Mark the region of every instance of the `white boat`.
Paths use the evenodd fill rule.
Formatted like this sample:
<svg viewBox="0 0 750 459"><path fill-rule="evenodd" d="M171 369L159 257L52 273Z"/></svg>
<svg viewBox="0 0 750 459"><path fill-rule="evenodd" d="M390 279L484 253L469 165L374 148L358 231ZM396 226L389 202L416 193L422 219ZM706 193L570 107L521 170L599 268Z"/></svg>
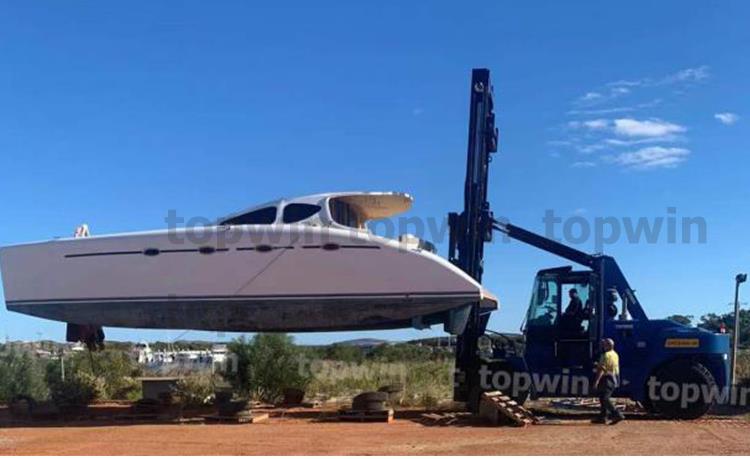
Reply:
<svg viewBox="0 0 750 459"><path fill-rule="evenodd" d="M457 333L465 325L469 304L479 302L487 309L497 308L497 299L461 270L435 254L433 245L409 235L393 239L373 235L365 226L367 221L391 217L409 209L413 200L408 194L355 192L323 194L279 200L231 215L209 226L134 233L60 239L0 248L0 259L6 304L8 310L85 327L97 326L249 332L256 331L327 331L421 327L444 322L447 330Z"/></svg>

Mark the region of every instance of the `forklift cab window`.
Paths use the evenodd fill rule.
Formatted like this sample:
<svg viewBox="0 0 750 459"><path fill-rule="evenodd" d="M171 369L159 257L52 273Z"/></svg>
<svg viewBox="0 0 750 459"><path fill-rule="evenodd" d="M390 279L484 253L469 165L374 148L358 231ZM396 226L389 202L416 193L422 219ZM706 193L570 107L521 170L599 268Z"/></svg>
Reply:
<svg viewBox="0 0 750 459"><path fill-rule="evenodd" d="M536 279L532 299L527 318L527 326L551 326L555 324L559 313L559 290L557 282L554 278L546 278L542 277Z"/></svg>
<svg viewBox="0 0 750 459"><path fill-rule="evenodd" d="M589 320L592 309L592 300L589 284L580 283L582 284L564 284L561 286L563 302L566 306L559 322L561 327L569 328L571 332L585 334L589 328ZM581 303L581 308L577 311L571 307L573 301L570 293L573 289L576 291Z"/></svg>

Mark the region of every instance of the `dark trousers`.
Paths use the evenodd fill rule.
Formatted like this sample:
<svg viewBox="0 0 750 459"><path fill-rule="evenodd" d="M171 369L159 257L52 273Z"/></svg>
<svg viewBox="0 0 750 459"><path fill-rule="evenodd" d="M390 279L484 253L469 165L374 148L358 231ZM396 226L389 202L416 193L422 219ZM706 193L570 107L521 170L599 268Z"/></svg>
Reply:
<svg viewBox="0 0 750 459"><path fill-rule="evenodd" d="M612 418L613 419L621 418L622 414L615 407L611 399L612 394L616 387L616 382L612 377L606 376L601 379L597 388L597 391L600 403L600 416L604 419Z"/></svg>

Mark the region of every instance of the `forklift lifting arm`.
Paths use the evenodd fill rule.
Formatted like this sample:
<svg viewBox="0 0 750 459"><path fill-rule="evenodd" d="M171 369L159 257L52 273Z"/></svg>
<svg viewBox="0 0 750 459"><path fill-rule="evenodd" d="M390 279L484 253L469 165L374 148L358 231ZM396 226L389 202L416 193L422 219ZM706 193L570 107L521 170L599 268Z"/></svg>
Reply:
<svg viewBox="0 0 750 459"><path fill-rule="evenodd" d="M525 243L550 253L554 254L571 261L588 267L593 269L596 268L596 257L563 244L551 239L542 236L509 223L505 223L494 220L492 225L494 229L506 235L511 238Z"/></svg>

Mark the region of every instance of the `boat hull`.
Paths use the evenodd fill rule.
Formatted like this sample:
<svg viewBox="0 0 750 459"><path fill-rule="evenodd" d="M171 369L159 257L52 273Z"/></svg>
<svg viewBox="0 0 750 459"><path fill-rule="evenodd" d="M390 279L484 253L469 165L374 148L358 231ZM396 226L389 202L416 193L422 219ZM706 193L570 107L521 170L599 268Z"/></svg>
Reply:
<svg viewBox="0 0 750 459"><path fill-rule="evenodd" d="M395 241L360 232L281 224L277 227L248 226L155 232L53 241L2 248L0 254L7 308L15 312L69 323L135 328L184 329L243 332L264 331L318 331L402 328L450 321L453 312L477 301L492 309L497 303L481 286L445 260L423 250L407 248Z"/></svg>

